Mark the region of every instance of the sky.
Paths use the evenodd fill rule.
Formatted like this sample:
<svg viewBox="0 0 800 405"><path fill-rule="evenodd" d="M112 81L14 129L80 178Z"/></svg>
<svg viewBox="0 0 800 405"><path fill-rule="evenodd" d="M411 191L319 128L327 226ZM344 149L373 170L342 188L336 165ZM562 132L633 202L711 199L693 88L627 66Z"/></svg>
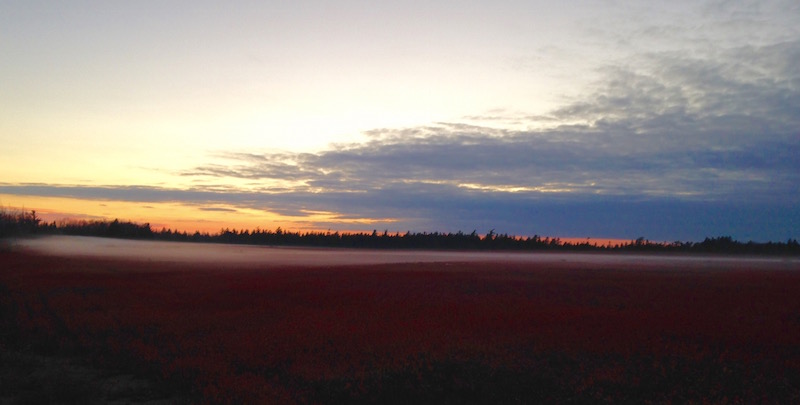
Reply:
<svg viewBox="0 0 800 405"><path fill-rule="evenodd" d="M696 241L715 236L731 236L738 240L777 241L800 237L800 6L796 0L738 1L427 1L423 2L309 1L80 1L60 2L4 0L0 8L0 206L35 210L46 219L126 219L174 229L216 231L224 227L273 229L414 232L494 231L513 235Z"/></svg>

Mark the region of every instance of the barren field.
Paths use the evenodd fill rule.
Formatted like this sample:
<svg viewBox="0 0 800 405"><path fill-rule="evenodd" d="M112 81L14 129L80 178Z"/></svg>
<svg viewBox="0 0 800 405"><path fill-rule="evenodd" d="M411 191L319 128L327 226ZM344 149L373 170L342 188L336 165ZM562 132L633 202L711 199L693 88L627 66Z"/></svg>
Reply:
<svg viewBox="0 0 800 405"><path fill-rule="evenodd" d="M0 252L0 344L4 351L0 402L62 402L335 403L577 403L622 402L800 403L800 266L797 259L587 254L379 251L275 248L120 241L90 238L45 238L8 243Z"/></svg>

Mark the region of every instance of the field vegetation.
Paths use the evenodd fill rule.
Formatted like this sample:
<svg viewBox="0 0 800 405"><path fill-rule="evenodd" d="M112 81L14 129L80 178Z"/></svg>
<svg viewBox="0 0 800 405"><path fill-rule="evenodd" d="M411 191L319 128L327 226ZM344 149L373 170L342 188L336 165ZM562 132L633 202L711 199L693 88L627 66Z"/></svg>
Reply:
<svg viewBox="0 0 800 405"><path fill-rule="evenodd" d="M0 300L1 344L6 351L77 357L99 370L117 370L154 383L147 387L151 399L206 403L622 403L800 403L800 271L741 268L708 270L687 262L613 268L571 265L491 262L459 263L406 263L372 266L224 268L214 265L43 255L8 248L0 253ZM72 378L50 390L9 392L21 403L67 395L73 403L114 401Z"/></svg>

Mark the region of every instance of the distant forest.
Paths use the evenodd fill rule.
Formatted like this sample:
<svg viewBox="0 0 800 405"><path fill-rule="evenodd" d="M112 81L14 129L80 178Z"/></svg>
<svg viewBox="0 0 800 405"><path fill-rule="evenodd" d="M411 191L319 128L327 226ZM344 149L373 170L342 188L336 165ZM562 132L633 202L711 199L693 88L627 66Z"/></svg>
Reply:
<svg viewBox="0 0 800 405"><path fill-rule="evenodd" d="M169 229L153 230L149 223L142 224L126 221L76 220L45 223L37 216L35 211L11 211L0 208L0 237L47 235L73 235L149 240L283 246L334 247L385 249L427 249L482 250L555 251L608 251L712 253L772 255L800 255L800 245L794 238L784 242L739 242L728 236L706 238L701 242L677 241L669 243L652 242L642 237L623 244L601 245L590 242L572 243L555 238L536 236L521 237L490 231L481 236L476 231L449 233L435 232L411 233L368 232L358 233L321 232L317 231L295 232L284 230L279 227L274 230L221 229L218 233L180 232Z"/></svg>

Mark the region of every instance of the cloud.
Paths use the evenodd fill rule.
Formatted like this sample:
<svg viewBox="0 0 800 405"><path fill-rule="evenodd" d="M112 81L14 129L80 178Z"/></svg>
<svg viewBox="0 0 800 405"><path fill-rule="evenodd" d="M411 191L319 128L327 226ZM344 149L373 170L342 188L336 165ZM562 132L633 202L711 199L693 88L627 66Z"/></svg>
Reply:
<svg viewBox="0 0 800 405"><path fill-rule="evenodd" d="M203 211L216 212L237 212L237 209L218 207L199 207L198 209Z"/></svg>
<svg viewBox="0 0 800 405"><path fill-rule="evenodd" d="M392 231L472 231L486 232L492 229L518 235L579 236L633 238L643 236L653 240L700 240L707 236L729 235L742 240L784 240L798 237L797 232L800 221L800 206L781 201L753 203L749 200L715 202L683 200L668 196L658 198L638 199L627 196L592 196L576 198L561 195L545 198L533 198L527 193L510 193L478 192L446 186L409 184L405 187L393 187L385 190L359 193L325 193L317 194L300 192L272 194L252 192L231 193L140 187L24 185L0 185L0 193L57 196L101 200L114 198L125 201L146 200L157 202L178 202L190 205L218 204L266 210L296 217L295 222L319 229L342 229L359 230L388 229ZM326 221L312 218L313 212L339 212Z"/></svg>
<svg viewBox="0 0 800 405"><path fill-rule="evenodd" d="M767 45L730 48L702 57L673 52L657 52L641 56L634 64L605 66L604 79L595 86L592 93L550 113L548 118L565 124L548 129L518 130L446 122L422 127L369 130L367 142L339 146L314 154L226 154L229 164L217 166L200 166L182 174L210 179L247 179L266 182L290 179L295 185L269 198L285 212L298 214L302 209L335 211L346 217L357 213L381 217L398 217L408 222L474 223L492 221L514 222L512 212L523 218L537 207L602 204L691 205L694 213L708 212L705 204L734 205L743 203L787 206L800 203L800 113L800 75L791 63L800 57L800 41L791 41ZM497 110L481 122L504 121Z"/></svg>
<svg viewBox="0 0 800 405"><path fill-rule="evenodd" d="M504 120L504 109L468 120L482 125L451 122L408 128L381 128L366 132L366 142L337 145L316 153L261 153L223 152L213 156L213 162L182 170L181 177L192 180L193 189L181 190L142 186L57 186L40 184L0 185L0 192L148 202L181 202L190 204L259 209L299 218L310 218L313 212L331 212L333 222L315 222L313 226L368 227L416 230L490 230L522 234L540 233L569 236L648 237L652 239L693 239L723 234L755 240L797 238L800 214L800 102L799 40L734 47L698 55L669 51L648 53L628 62L608 65L590 92L543 117L516 113ZM513 129L489 125L526 119L562 123L542 129ZM364 225L363 218L385 218ZM231 186L246 181L247 187Z"/></svg>

